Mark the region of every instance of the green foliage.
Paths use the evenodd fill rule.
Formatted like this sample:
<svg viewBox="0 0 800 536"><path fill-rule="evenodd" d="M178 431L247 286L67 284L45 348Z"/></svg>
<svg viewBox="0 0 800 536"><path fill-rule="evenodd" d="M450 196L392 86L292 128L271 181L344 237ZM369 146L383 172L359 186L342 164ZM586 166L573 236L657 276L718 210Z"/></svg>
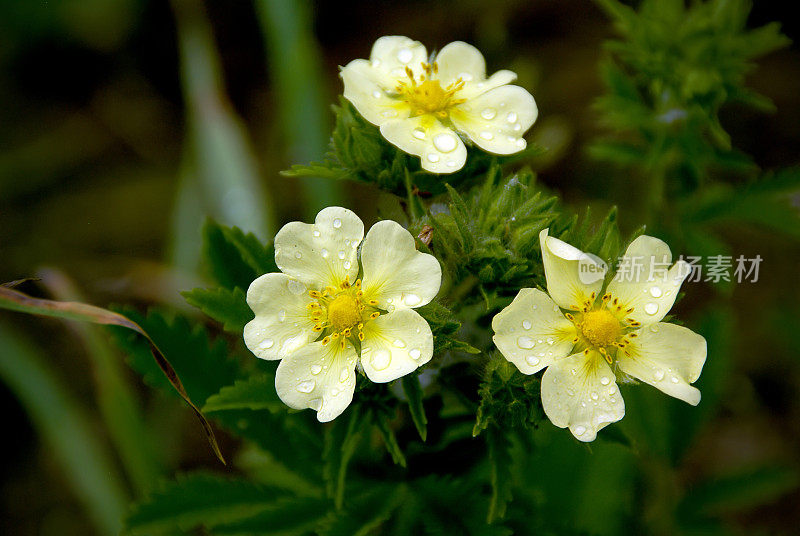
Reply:
<svg viewBox="0 0 800 536"><path fill-rule="evenodd" d="M364 434L363 416L360 410L360 405L353 405L348 411L326 427L323 457L323 475L327 484L327 493L333 500L337 509L342 507L344 500L345 484L348 466Z"/></svg>
<svg viewBox="0 0 800 536"><path fill-rule="evenodd" d="M492 491L487 519L490 523L505 516L507 504L512 498L512 467L511 444L511 434L508 428L502 429L492 426L485 432L488 448L488 455L490 467L490 480Z"/></svg>
<svg viewBox="0 0 800 536"><path fill-rule="evenodd" d="M499 427L528 427L534 425L541 418L542 413L539 403L539 377L523 375L514 366L499 354L495 353L488 363L479 390L480 401L472 434L476 436L493 424Z"/></svg>
<svg viewBox="0 0 800 536"><path fill-rule="evenodd" d="M274 251L271 246L265 247L256 236L251 233L246 233L236 227L227 227L219 224L209 219L203 227L203 256L211 276L222 286L227 289L234 290L236 286L242 289L247 289L254 279L265 273L278 271L274 261Z"/></svg>
<svg viewBox="0 0 800 536"><path fill-rule="evenodd" d="M196 288L190 291L181 292L183 296L189 304L199 309L209 317L223 324L224 330L233 333L241 333L246 323L250 321L254 316L246 301L246 296L243 290L237 286L232 289L221 287L213 289Z"/></svg>
<svg viewBox="0 0 800 536"><path fill-rule="evenodd" d="M408 408L415 426L421 439L425 441L427 437L427 427L428 421L423 402L423 395L418 374L410 374L402 377L402 382L403 390L408 402Z"/></svg>
<svg viewBox="0 0 800 536"><path fill-rule="evenodd" d="M192 473L178 477L174 482L167 483L150 495L147 499L134 507L125 521L126 534L155 534L168 533L176 529L188 530L200 526L211 528L220 524L229 524L245 519L269 509L270 505L277 499L285 495L284 491L274 489L239 479L234 479L203 473Z"/></svg>
<svg viewBox="0 0 800 536"><path fill-rule="evenodd" d="M539 154L543 149L531 145L522 155L518 154L511 157L495 157L468 145L469 154L465 166L457 172L444 176L429 173L421 169L418 157L408 155L385 140L376 127L361 117L349 101L340 96L339 106L333 106L336 120L329 150L323 162L317 162L306 165L295 165L282 174L289 177L322 177L330 179L349 179L374 184L378 187L404 198L418 195L425 197L444 193L445 181L451 185L461 184L483 174L496 161L510 162Z"/></svg>
<svg viewBox="0 0 800 536"><path fill-rule="evenodd" d="M216 394L210 396L203 407L203 411L208 412L239 410L264 410L277 411L283 409L283 405L277 396L274 386L275 382L274 376L270 374L257 374L245 380L239 380L232 385L224 387Z"/></svg>
<svg viewBox="0 0 800 536"><path fill-rule="evenodd" d="M747 0L716 0L686 3L682 0L646 0L635 10L615 0L597 0L612 20L621 39L605 44L611 56L601 65L607 93L596 102L603 123L618 135L617 139L596 143L591 150L597 157L659 175L670 180L669 191L691 190L708 180L711 171L717 169L738 172L751 172L756 168L748 157L732 148L730 137L720 123L719 112L722 107L734 102L764 110L772 110L770 100L744 87L745 76L755 68L752 60L788 44L788 39L781 35L777 23L751 30L745 26L751 5Z"/></svg>

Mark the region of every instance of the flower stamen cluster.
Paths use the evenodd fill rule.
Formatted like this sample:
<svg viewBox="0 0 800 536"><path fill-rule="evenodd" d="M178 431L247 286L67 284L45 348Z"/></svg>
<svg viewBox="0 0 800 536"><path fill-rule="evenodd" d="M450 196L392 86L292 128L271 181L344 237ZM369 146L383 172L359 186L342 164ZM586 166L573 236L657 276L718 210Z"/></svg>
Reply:
<svg viewBox="0 0 800 536"><path fill-rule="evenodd" d="M401 99L408 103L411 109L411 117L432 114L441 119L446 119L449 115L449 109L467 100L463 98L454 98L457 93L464 87L465 83L461 77L443 89L440 81L434 77L438 71L438 66L436 62L430 63L421 62L423 71L420 75L418 84L412 71L408 66L404 69L410 81L400 80L396 88L397 93Z"/></svg>

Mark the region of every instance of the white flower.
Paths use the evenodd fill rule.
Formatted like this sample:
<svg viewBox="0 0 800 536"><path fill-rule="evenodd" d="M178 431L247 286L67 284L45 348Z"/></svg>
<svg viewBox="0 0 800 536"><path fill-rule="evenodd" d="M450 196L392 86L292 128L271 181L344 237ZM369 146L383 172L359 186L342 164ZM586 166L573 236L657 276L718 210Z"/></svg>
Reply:
<svg viewBox="0 0 800 536"><path fill-rule="evenodd" d="M558 427L568 427L575 437L582 441L593 441L601 428L622 418L625 412L624 402L615 381L617 373L632 376L692 405L699 404L701 392L690 384L698 379L706 358L706 339L684 327L660 322L671 308L683 281L690 271L682 259L670 267L672 258L670 249L663 241L649 236L640 236L631 243L620 263L620 269L602 293L606 267L571 245L548 235L547 228L539 234L548 293L535 289L522 289L511 304L493 319L494 341L504 356L524 374L533 374L546 367L541 383L542 404L549 419ZM638 268L630 273L623 266Z"/></svg>
<svg viewBox="0 0 800 536"><path fill-rule="evenodd" d="M248 289L247 302L256 315L244 328L244 342L258 358L281 361L276 371L276 391L287 406L297 409L313 408L321 422L332 420L344 411L352 400L356 380L355 371L358 361L370 380L380 383L389 382L411 372L431 359L433 350L432 333L426 321L411 308L427 304L435 297L441 285L441 267L433 256L416 251L413 236L397 223L387 220L375 224L364 237L364 224L352 211L338 207L329 207L319 212L313 224L294 222L285 225L275 237L275 260L282 273L268 273L255 280ZM358 248L361 243L360 257L363 276L359 278Z"/></svg>
<svg viewBox="0 0 800 536"><path fill-rule="evenodd" d="M465 164L467 150L458 132L486 151L502 155L515 153L527 147L523 135L536 119L538 111L533 97L523 88L508 84L516 79L516 74L506 70L499 71L487 79L484 58L478 50L469 44L459 41L448 44L431 61L423 44L402 36L386 36L378 39L373 46L369 61L362 59L353 60L341 70L344 86L344 95L366 120L380 127L381 135L405 152L421 157L421 168L434 173L453 173Z"/></svg>

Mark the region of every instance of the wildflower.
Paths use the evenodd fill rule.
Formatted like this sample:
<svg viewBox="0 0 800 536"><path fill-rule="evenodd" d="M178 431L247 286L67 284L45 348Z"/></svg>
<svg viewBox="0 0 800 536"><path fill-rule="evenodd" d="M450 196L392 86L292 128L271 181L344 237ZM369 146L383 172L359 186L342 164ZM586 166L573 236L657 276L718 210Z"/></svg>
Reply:
<svg viewBox="0 0 800 536"><path fill-rule="evenodd" d="M661 321L673 305L680 286L689 272L683 260L671 266L672 252L662 240L643 235L632 241L619 265L640 267L633 275L620 269L603 292L605 266L569 244L548 235L547 228L539 234L548 293L535 289L522 289L511 304L493 319L494 341L502 354L524 374L533 374L546 367L541 383L542 404L549 419L558 427L568 427L575 437L582 441L593 441L599 429L624 417L625 407L615 379L633 377L692 405L699 404L701 391L690 385L698 379L706 358L706 339L686 328Z"/></svg>
<svg viewBox="0 0 800 536"><path fill-rule="evenodd" d="M506 70L499 71L487 79L484 58L475 47L459 41L448 44L434 58L429 59L425 46L406 37L386 36L378 39L373 46L369 61L362 59L353 60L341 70L344 86L344 95L366 120L378 126L383 137L404 151L420 157L422 169L435 173L452 173L462 168L465 162L467 151L460 135L486 151L502 155L515 153L527 147L522 136L536 119L538 111L533 97L523 88L508 84L516 79L516 74Z"/></svg>
<svg viewBox="0 0 800 536"><path fill-rule="evenodd" d="M297 409L313 408L321 422L332 420L344 411L352 400L356 381L355 370L358 363L372 382L389 382L411 372L431 359L433 348L432 334L427 322L412 308L428 304L438 292L441 282L441 268L433 256L416 251L413 236L396 222L385 220L374 225L364 238L364 224L352 211L338 207L328 207L319 212L313 225L295 221L286 225L275 236L275 261L282 273L268 273L257 278L248 288L247 301L256 317L244 327L244 339L247 346L258 358L281 361L276 371L276 391L287 406ZM361 271L358 256L360 243Z"/></svg>

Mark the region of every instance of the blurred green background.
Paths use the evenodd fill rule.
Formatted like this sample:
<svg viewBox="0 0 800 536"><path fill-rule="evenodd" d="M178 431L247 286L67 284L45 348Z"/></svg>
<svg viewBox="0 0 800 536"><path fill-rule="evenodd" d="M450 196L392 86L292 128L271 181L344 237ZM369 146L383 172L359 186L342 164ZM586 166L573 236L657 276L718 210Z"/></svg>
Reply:
<svg viewBox="0 0 800 536"><path fill-rule="evenodd" d="M51 295L97 303L166 304L188 310L178 292L199 285L200 228L206 215L270 238L285 221L310 218L321 207L337 203L355 210L369 224L387 199L364 184L280 177L278 171L323 156L333 119L328 107L342 90L336 67L368 54L373 41L383 35L408 35L434 49L459 39L475 44L486 56L489 71L512 68L537 100L541 116L527 137L550 149L536 164L540 182L560 193L571 207L619 205L621 227L628 232L646 222L640 193L624 175L587 157L585 146L602 131L592 104L603 92L598 65L612 30L604 14L588 1L504 0L318 2L289 1L3 0L0 4L0 282L38 276ZM721 288L707 284L691 284L675 313L709 340L709 362L699 385L705 398L696 410L644 391L628 404L627 427L657 439L630 452L600 441L590 452L572 445L565 432L543 431L540 463L525 476L539 478L523 501L560 508L552 518L578 516L587 533L653 532L654 523L667 535L686 504L704 504L708 514L733 533L790 534L796 530L800 463L800 287L798 280L800 246L778 235L742 225L721 229L731 254L763 258L760 281ZM156 479L182 469L216 464L188 411L146 388L126 367L102 330L2 312L0 318L0 398L5 452L0 470L0 533L18 535L112 534L130 498L139 496ZM797 164L800 153L800 49L796 44L765 57L748 79L749 85L775 102L777 113L765 114L734 106L722 109L722 122L736 146L766 170ZM788 2L756 0L749 25L781 21L783 32L796 42L798 25ZM690 430L680 415L697 411ZM800 193L795 191L791 206L800 211Z"/></svg>

